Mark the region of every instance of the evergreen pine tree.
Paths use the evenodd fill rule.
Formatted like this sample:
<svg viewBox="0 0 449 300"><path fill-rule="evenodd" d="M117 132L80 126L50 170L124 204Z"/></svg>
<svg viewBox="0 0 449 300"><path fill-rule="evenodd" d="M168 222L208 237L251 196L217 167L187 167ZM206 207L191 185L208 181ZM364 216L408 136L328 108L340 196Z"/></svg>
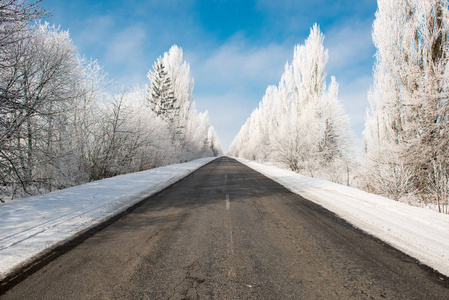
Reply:
<svg viewBox="0 0 449 300"><path fill-rule="evenodd" d="M180 128L179 120L180 110L180 106L174 94L174 90L171 78L170 77L161 58L158 59L153 66L153 71L149 72L148 76L151 82L151 85L149 93L151 95L149 100L151 109L155 112L157 116L164 120L168 123L173 136L179 134Z"/></svg>

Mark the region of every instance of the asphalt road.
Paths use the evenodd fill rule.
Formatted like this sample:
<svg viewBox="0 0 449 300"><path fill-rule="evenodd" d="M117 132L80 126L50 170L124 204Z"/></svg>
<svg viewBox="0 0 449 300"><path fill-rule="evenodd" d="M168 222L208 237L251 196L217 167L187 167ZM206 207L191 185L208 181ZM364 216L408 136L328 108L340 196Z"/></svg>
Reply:
<svg viewBox="0 0 449 300"><path fill-rule="evenodd" d="M449 299L449 287L448 280L419 265L416 261L356 229L326 210L288 191L280 185L232 159L220 158L200 169L181 181L158 194L145 200L139 207L79 243L7 291L1 299Z"/></svg>

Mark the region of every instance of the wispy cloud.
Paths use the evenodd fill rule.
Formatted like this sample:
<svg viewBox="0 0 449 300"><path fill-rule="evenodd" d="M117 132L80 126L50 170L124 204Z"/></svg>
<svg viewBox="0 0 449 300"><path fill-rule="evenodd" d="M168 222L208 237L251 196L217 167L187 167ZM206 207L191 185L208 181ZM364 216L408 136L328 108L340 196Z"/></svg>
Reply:
<svg viewBox="0 0 449 300"><path fill-rule="evenodd" d="M334 27L326 32L325 45L329 50L328 70L332 73L334 71L338 72L356 67L357 68L360 63L369 62L369 64L363 64L363 67L369 68L372 63L374 51L375 51L371 36L372 20L366 20L362 21L352 20L351 24L345 24L340 26Z"/></svg>
<svg viewBox="0 0 449 300"><path fill-rule="evenodd" d="M89 17L83 20L81 28L72 28L72 37L75 41L78 47L86 50L95 47L103 46L108 41L110 37L110 33L113 32L114 26L114 17L110 15L98 15L100 16Z"/></svg>
<svg viewBox="0 0 449 300"><path fill-rule="evenodd" d="M130 62L134 63L143 60L141 56L146 37L146 32L141 26L137 25L133 25L122 30L114 34L113 38L108 44L105 56L108 61L121 64Z"/></svg>
<svg viewBox="0 0 449 300"><path fill-rule="evenodd" d="M119 76L115 79L122 84L129 85L142 85L146 80L146 73L151 65L147 66L145 64L145 55L144 46L147 39L147 35L145 29L140 25L133 25L123 29L123 30L116 32L108 43L104 58L106 65L110 65L121 70L121 72L116 72Z"/></svg>
<svg viewBox="0 0 449 300"><path fill-rule="evenodd" d="M197 69L197 77L201 77L201 79L214 84L228 84L234 87L244 83L252 83L269 82L274 83L278 81L284 65L287 60L291 59L292 55L292 47L273 43L266 45L261 45L256 47L248 44L243 37L235 36L224 44L207 54L206 53L198 55L194 53L188 53L188 56L199 63L195 68Z"/></svg>

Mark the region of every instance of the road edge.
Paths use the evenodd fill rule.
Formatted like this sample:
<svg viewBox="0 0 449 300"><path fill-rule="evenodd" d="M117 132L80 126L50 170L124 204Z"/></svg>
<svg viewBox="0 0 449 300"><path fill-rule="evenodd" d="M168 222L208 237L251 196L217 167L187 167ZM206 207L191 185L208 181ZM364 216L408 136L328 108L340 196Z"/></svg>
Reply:
<svg viewBox="0 0 449 300"><path fill-rule="evenodd" d="M241 164L246 166L257 172L263 176L269 179L274 181L286 189L293 194L297 195L308 201L314 205L319 206L330 217L334 219L344 226L353 230L371 239L380 244L389 250L394 251L398 253L407 257L426 272L432 277L434 281L449 288L449 276L443 273L429 265L421 261L417 258L403 251L394 245L389 243L381 238L367 231L353 223L349 220L323 205L322 204L310 199L306 196L299 193L295 191L281 182L256 169L245 163L245 161L239 158L231 157Z"/></svg>
<svg viewBox="0 0 449 300"><path fill-rule="evenodd" d="M52 261L61 256L75 247L91 236L100 231L134 210L153 197L157 195L166 189L178 183L202 168L217 160L223 156L218 156L213 159L187 173L183 174L176 178L167 181L166 184L148 194L136 196L136 199L130 204L125 206L120 210L77 232L63 240L58 242L12 268L3 275L0 279L0 296L3 295L10 289Z"/></svg>

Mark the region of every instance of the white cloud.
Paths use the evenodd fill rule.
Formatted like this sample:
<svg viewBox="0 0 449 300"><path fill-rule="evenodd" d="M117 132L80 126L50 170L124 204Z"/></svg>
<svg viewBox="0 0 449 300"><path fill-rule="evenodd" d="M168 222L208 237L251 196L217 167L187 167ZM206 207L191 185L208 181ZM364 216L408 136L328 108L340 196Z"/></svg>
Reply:
<svg viewBox="0 0 449 300"><path fill-rule="evenodd" d="M113 28L114 24L114 20L112 16L106 16L97 16L91 17L87 19L82 22L83 26L81 30L80 28L73 37L76 42L76 45L81 48L89 48L95 45L102 45L106 43Z"/></svg>
<svg viewBox="0 0 449 300"><path fill-rule="evenodd" d="M140 85L146 81L146 73L151 65L144 65L148 62L145 58L145 47L148 42L148 35L143 24L137 23L131 24L126 27L119 27L113 15L102 15L88 18L82 22L83 26L76 33L73 38L81 54L87 53L99 61L100 65L103 65L106 72L110 75L110 79L114 81L118 88L123 85L125 86Z"/></svg>
<svg viewBox="0 0 449 300"><path fill-rule="evenodd" d="M215 84L226 85L231 87L238 86L242 84L249 84L262 82L265 84L278 82L282 73L284 64L291 59L293 51L293 46L274 44L274 43L258 47L250 47L243 38L237 35L219 47L207 53L201 53L200 55L193 53L188 53L188 57L192 58L191 63L194 68L195 77L197 81L201 80L210 84Z"/></svg>
<svg viewBox="0 0 449 300"><path fill-rule="evenodd" d="M114 34L112 40L108 44L105 56L107 60L116 63L134 63L142 60L142 56L143 46L146 36L145 30L138 25L133 25L122 30Z"/></svg>
<svg viewBox="0 0 449 300"><path fill-rule="evenodd" d="M117 69L121 72L114 71L115 76L114 79L118 84L127 86L140 85L147 82L146 74L151 65L146 65L147 61L145 57L145 44L147 41L147 34L144 28L137 24L125 28L120 31L113 33L106 46L105 53L103 58L106 65L111 69Z"/></svg>
<svg viewBox="0 0 449 300"><path fill-rule="evenodd" d="M343 69L352 68L358 64L367 61L372 61L373 55L375 50L371 36L371 20L360 22L354 20L348 25L344 25L339 27L335 27L326 32L326 36L324 44L329 50L329 59L327 69L329 73L338 72Z"/></svg>

